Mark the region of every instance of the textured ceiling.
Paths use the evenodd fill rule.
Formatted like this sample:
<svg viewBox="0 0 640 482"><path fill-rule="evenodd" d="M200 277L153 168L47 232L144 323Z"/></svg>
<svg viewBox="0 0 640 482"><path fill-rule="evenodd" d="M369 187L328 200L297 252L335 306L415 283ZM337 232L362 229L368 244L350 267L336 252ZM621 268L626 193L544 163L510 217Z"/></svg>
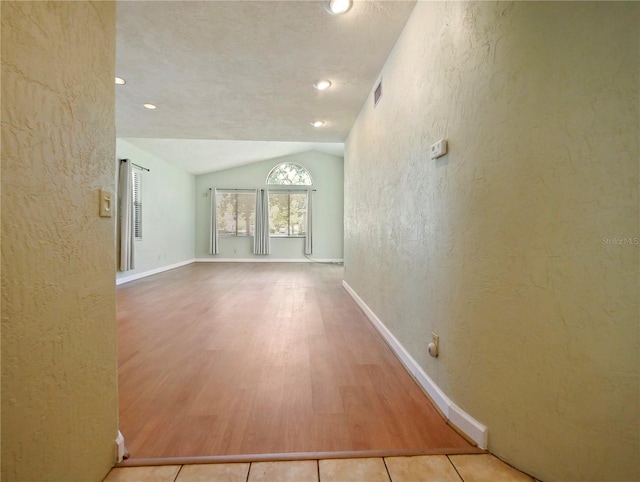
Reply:
<svg viewBox="0 0 640 482"><path fill-rule="evenodd" d="M146 138L147 151L153 139L184 139L184 154L205 144L185 141L189 139L231 141L277 141L305 143L343 143L415 4L402 1L357 1L346 15L332 16L326 12L321 1L119 1L117 5L117 75L126 79L127 84L116 87L117 135L136 144L136 138ZM321 78L330 78L333 87L323 92L315 90L311 84ZM198 171L205 172L223 168L212 153L210 167L199 164ZM322 119L327 124L320 128L311 127L310 121ZM159 107L153 111L142 108L143 103L154 103ZM254 145L258 149L264 148L264 143Z"/></svg>

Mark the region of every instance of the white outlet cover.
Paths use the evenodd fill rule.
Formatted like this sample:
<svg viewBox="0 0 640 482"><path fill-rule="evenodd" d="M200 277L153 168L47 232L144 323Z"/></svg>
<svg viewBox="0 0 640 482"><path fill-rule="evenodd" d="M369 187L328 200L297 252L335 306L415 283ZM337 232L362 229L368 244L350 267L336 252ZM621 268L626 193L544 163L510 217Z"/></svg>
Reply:
<svg viewBox="0 0 640 482"><path fill-rule="evenodd" d="M443 156L447 153L447 143L446 139L442 139L431 145L431 159L436 159Z"/></svg>

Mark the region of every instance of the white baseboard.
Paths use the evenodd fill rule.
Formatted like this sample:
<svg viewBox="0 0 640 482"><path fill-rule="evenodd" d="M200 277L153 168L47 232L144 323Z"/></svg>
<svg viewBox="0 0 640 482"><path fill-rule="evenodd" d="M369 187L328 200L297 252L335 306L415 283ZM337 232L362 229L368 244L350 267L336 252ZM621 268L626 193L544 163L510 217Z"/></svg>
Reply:
<svg viewBox="0 0 640 482"><path fill-rule="evenodd" d="M283 259L269 258L196 258L155 269L116 279L116 285L120 285L132 281L156 274L183 266L196 262L236 262L240 263L253 262L288 263L310 263L314 262L327 263L334 263L338 264L343 263L343 259L316 259L298 258L294 259L288 258Z"/></svg>
<svg viewBox="0 0 640 482"><path fill-rule="evenodd" d="M343 259L330 259L286 258L282 259L258 257L252 258L219 258L196 258L194 262L233 262L242 263L257 262L280 263L310 263L314 262L329 263L343 263Z"/></svg>
<svg viewBox="0 0 640 482"><path fill-rule="evenodd" d="M139 273L132 275L116 279L116 285L122 284L149 276L173 269L193 263L197 260L194 259L190 259L185 261L184 261L170 265Z"/></svg>
<svg viewBox="0 0 640 482"><path fill-rule="evenodd" d="M124 437L119 430L115 441L117 448L117 459L118 463L123 462L124 458L128 458L129 455L125 445Z"/></svg>
<svg viewBox="0 0 640 482"><path fill-rule="evenodd" d="M365 314L409 372L430 397L447 419L478 445L482 449L487 449L488 443L488 431L487 427L478 422L449 399L446 395L423 370L402 345L375 314L348 284L343 280L343 286Z"/></svg>

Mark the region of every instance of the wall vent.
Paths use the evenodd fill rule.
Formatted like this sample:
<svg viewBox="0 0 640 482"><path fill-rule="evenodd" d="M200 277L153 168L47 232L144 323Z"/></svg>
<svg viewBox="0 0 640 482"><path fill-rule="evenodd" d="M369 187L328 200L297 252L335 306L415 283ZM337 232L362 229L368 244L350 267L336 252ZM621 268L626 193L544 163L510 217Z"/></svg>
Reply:
<svg viewBox="0 0 640 482"><path fill-rule="evenodd" d="M382 95L382 78L375 89L374 94L374 107L377 105Z"/></svg>

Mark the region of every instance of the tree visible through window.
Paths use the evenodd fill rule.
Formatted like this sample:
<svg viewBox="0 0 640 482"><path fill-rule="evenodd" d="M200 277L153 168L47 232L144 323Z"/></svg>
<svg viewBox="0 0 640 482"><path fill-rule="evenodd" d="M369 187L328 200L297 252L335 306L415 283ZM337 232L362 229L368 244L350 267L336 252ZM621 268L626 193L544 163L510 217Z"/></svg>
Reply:
<svg viewBox="0 0 640 482"><path fill-rule="evenodd" d="M256 201L254 193L222 192L218 191L216 199L216 212L218 236L253 236L255 225L255 207Z"/></svg>
<svg viewBox="0 0 640 482"><path fill-rule="evenodd" d="M307 193L269 193L269 224L271 236L292 237L306 235L306 223Z"/></svg>
<svg viewBox="0 0 640 482"><path fill-rule="evenodd" d="M275 192L269 191L269 227L271 236L289 237L306 236L307 196L307 192ZM313 184L309 171L301 165L293 162L285 162L274 167L267 176L267 185L309 186Z"/></svg>
<svg viewBox="0 0 640 482"><path fill-rule="evenodd" d="M306 168L297 163L287 162L278 165L271 170L267 177L267 185L304 185L308 186L312 185L312 180L310 174Z"/></svg>

